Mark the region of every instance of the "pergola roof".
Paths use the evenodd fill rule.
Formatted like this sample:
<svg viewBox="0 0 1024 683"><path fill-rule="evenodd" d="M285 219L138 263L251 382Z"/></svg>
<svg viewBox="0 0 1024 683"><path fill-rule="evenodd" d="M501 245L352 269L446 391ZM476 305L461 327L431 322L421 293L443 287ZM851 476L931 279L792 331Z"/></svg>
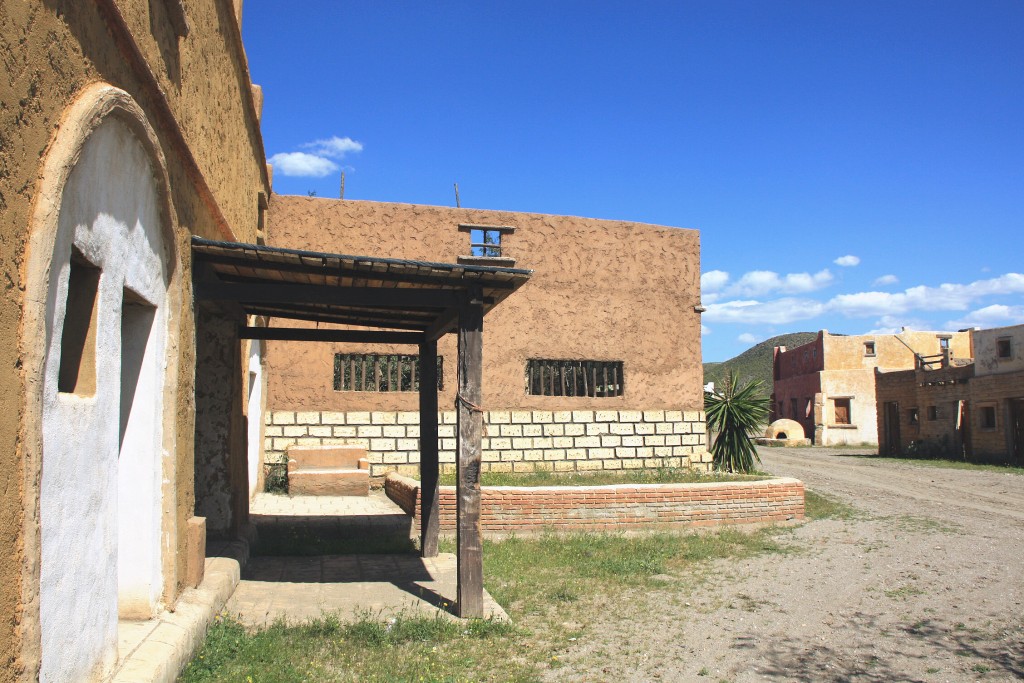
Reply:
<svg viewBox="0 0 1024 683"><path fill-rule="evenodd" d="M485 313L527 282L533 271L503 267L491 267L326 253L211 240L192 237L196 298L238 303L247 314L364 327L414 331L426 339L435 339L453 329L457 322L460 305L467 300L480 298Z"/></svg>

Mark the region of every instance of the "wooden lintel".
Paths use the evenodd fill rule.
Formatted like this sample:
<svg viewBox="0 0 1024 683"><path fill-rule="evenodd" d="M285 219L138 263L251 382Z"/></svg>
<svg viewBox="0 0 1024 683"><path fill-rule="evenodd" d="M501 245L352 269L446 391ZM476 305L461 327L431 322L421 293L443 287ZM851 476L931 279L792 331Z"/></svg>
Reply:
<svg viewBox="0 0 1024 683"><path fill-rule="evenodd" d="M457 615L463 618L483 618L483 577L480 497L480 476L482 457L483 412L480 406L482 402L482 370L483 304L467 302L460 310L458 318L458 353L457 438Z"/></svg>
<svg viewBox="0 0 1024 683"><path fill-rule="evenodd" d="M439 468L438 423L437 360L437 341L425 341L420 346L419 416L420 420L420 499L421 553L423 557L435 557L438 553L439 519Z"/></svg>
<svg viewBox="0 0 1024 683"><path fill-rule="evenodd" d="M446 334L454 330L458 323L460 310L457 306L442 312L433 323L425 331L425 336L428 341L435 341Z"/></svg>
<svg viewBox="0 0 1024 683"><path fill-rule="evenodd" d="M333 304L351 308L362 307L423 309L421 308L446 309L458 304L459 296L455 290L442 289L360 287L337 287L331 286L282 283L268 284L257 283L197 282L195 286L195 299L224 300L258 304Z"/></svg>
<svg viewBox="0 0 1024 683"><path fill-rule="evenodd" d="M421 344L424 339L423 334L414 332L401 332L374 330L346 330L270 327L240 327L239 337L243 339L325 342L375 343L390 344Z"/></svg>

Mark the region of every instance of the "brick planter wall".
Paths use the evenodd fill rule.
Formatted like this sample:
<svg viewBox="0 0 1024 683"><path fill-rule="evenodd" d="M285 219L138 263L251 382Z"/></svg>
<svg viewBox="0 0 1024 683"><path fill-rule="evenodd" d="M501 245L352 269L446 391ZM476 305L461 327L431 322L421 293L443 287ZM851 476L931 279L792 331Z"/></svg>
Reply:
<svg viewBox="0 0 1024 683"><path fill-rule="evenodd" d="M501 534L543 531L625 531L680 527L699 527L725 524L770 523L804 519L804 484L790 477L762 481L679 484L630 484L595 486L505 487L481 487L481 526L484 533ZM419 523L419 482L390 472L385 479L385 492ZM454 531L456 510L455 487L443 486L440 490L440 527L442 531Z"/></svg>
<svg viewBox="0 0 1024 683"><path fill-rule="evenodd" d="M711 455L707 452L704 413L700 411L639 410L579 411L485 411L485 437L482 444L483 471L570 471L670 467L690 467L710 471ZM419 450L419 416L417 412L393 412L267 411L265 433L265 463L285 463L287 446L294 444L306 446L340 444L358 445L367 449L373 477L382 476L389 471L418 476ZM444 471L455 468L455 411L439 413L440 460Z"/></svg>

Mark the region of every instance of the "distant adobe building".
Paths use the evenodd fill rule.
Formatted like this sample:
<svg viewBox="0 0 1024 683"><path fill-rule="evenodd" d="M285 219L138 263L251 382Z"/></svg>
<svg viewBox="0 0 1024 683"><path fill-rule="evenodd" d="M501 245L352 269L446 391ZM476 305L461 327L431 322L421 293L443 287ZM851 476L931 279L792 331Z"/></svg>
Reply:
<svg viewBox="0 0 1024 683"><path fill-rule="evenodd" d="M974 358L953 359L937 368L877 372L878 437L881 452L892 455L920 452L962 456L969 459L1024 463L1024 325L970 331Z"/></svg>
<svg viewBox="0 0 1024 683"><path fill-rule="evenodd" d="M268 226L268 243L301 250L324 244L334 251L409 259L532 269L530 284L490 312L485 330L483 405L486 432L483 444L483 471L581 470L676 466L709 467L704 429L699 301L699 233L693 230L576 217L274 195ZM415 475L419 467L417 393L411 389L419 360L401 347L268 341L265 461L284 463L288 446L346 444L366 447L374 477L392 469ZM454 406L456 381L455 340L450 334L439 341L441 463L455 462Z"/></svg>
<svg viewBox="0 0 1024 683"><path fill-rule="evenodd" d="M823 329L814 341L795 348L775 347L773 358L773 388L771 421L785 417L799 422L815 445L876 444L878 438L875 389L875 369L892 370L939 366L943 358L967 358L970 354L970 337L968 332L918 332L904 329L901 333L851 336L832 334Z"/></svg>

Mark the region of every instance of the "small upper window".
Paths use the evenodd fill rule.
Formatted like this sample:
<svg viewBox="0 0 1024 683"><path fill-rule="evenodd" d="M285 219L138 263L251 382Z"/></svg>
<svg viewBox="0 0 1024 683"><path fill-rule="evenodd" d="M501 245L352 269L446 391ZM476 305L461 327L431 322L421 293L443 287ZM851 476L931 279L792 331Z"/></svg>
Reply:
<svg viewBox="0 0 1024 683"><path fill-rule="evenodd" d="M927 409L927 416L929 421L936 421L939 416L939 411L937 406L929 406Z"/></svg>
<svg viewBox="0 0 1024 683"><path fill-rule="evenodd" d="M997 357L1000 359L1008 359L1012 358L1012 347L1010 338L1004 338L1002 339L998 339L996 343Z"/></svg>
<svg viewBox="0 0 1024 683"><path fill-rule="evenodd" d="M919 411L918 407L908 408L908 424L915 426L919 424Z"/></svg>
<svg viewBox="0 0 1024 683"><path fill-rule="evenodd" d="M996 422L996 410L995 406L984 406L980 408L981 416L981 427L984 429L995 429L997 425Z"/></svg>
<svg viewBox="0 0 1024 683"><path fill-rule="evenodd" d="M476 225L460 224L459 231L469 233L469 254L458 258L462 260L485 259L492 263L494 259L499 259L515 263L508 251L507 241L510 235L515 232L515 228L507 226Z"/></svg>
<svg viewBox="0 0 1024 683"><path fill-rule="evenodd" d="M947 351L950 347L950 337L945 336L938 337L939 346L941 351Z"/></svg>
<svg viewBox="0 0 1024 683"><path fill-rule="evenodd" d="M869 342L865 342L864 347L864 355L868 357L874 357L876 354L876 348L874 340Z"/></svg>
<svg viewBox="0 0 1024 683"><path fill-rule="evenodd" d="M471 255L478 257L502 257L501 244L502 232L497 229L482 228L476 228L471 231Z"/></svg>

